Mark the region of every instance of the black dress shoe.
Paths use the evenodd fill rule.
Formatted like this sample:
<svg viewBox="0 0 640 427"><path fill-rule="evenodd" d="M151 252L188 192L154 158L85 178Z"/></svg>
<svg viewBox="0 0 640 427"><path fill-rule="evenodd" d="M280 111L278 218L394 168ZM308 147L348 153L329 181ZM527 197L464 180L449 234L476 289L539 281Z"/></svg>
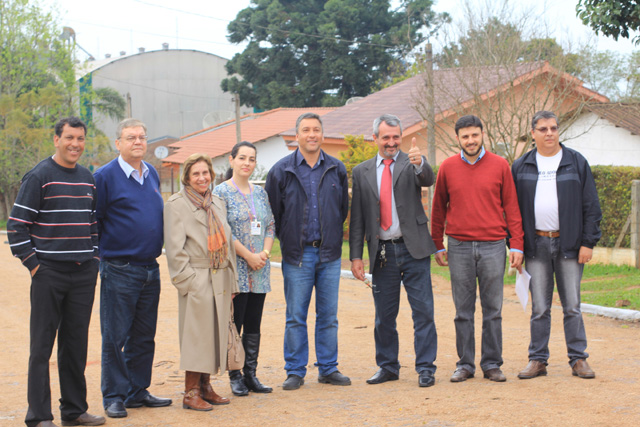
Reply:
<svg viewBox="0 0 640 427"><path fill-rule="evenodd" d="M150 394L148 394L145 398L139 401L135 402L131 401L132 402L126 402L125 405L128 408L138 408L143 406L155 408L156 407L163 407L168 406L172 404L172 399L166 398L162 398L156 397Z"/></svg>
<svg viewBox="0 0 640 427"><path fill-rule="evenodd" d="M318 382L320 383L336 385L345 386L351 385L351 380L347 377L336 370L330 374L325 376L321 375L318 376Z"/></svg>
<svg viewBox="0 0 640 427"><path fill-rule="evenodd" d="M366 381L369 384L380 384L389 381L394 381L399 379L398 374L393 373L381 367L371 378Z"/></svg>
<svg viewBox="0 0 640 427"><path fill-rule="evenodd" d="M428 372L423 372L419 374L419 386L422 387L429 387L434 385L435 383L435 378L433 374L427 371Z"/></svg>
<svg viewBox="0 0 640 427"><path fill-rule="evenodd" d="M284 382L283 385L283 389L286 390L296 390L300 388L304 383L304 379L303 378L299 376L294 374L290 374Z"/></svg>
<svg viewBox="0 0 640 427"><path fill-rule="evenodd" d="M124 405L122 401L115 401L108 406L105 410L108 417L113 418L122 418L127 417L127 412Z"/></svg>

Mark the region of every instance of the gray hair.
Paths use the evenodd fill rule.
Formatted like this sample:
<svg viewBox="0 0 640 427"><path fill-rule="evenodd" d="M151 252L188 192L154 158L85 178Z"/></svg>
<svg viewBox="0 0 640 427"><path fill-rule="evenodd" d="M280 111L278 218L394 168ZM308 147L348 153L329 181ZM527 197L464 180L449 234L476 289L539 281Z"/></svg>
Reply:
<svg viewBox="0 0 640 427"><path fill-rule="evenodd" d="M536 127L537 122L541 119L555 119L557 124L559 125L558 119L556 115L552 111L542 110L535 113L532 119L531 126L532 124L532 129L535 129Z"/></svg>
<svg viewBox="0 0 640 427"><path fill-rule="evenodd" d="M400 120L397 116L389 114L384 114L374 120L373 125L373 132L376 137L380 136L379 135L379 127L382 122L386 123L389 127L399 127L401 135L403 130L402 125Z"/></svg>
<svg viewBox="0 0 640 427"><path fill-rule="evenodd" d="M147 128L145 124L141 121L137 119L129 118L123 120L119 123L116 131L116 135L117 139L120 139L122 135L122 131L126 128L137 127L141 127L144 129L145 135L147 132Z"/></svg>
<svg viewBox="0 0 640 427"><path fill-rule="evenodd" d="M322 131L323 129L323 124L321 119L319 115L315 113L308 112L301 115L300 115L296 121L296 134L300 133L299 132L299 127L302 120L307 119L313 119L317 120L320 124Z"/></svg>

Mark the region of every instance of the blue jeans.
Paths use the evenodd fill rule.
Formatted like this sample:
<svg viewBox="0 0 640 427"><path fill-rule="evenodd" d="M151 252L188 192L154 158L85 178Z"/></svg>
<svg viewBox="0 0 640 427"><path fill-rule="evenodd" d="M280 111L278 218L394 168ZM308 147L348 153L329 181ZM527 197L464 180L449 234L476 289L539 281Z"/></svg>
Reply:
<svg viewBox="0 0 640 427"><path fill-rule="evenodd" d="M459 359L456 367L465 369L470 372L475 373L475 338L474 317L476 305L476 288L478 286L483 317L480 367L483 371L498 368L503 364L502 353L502 321L503 287L506 258L505 240L493 241L461 241L448 236L448 260L451 277L452 292L456 313L454 321L456 332L456 346Z"/></svg>
<svg viewBox="0 0 640 427"><path fill-rule="evenodd" d="M315 337L316 358L319 374L325 376L337 370L338 344L337 340L338 322L337 315L341 260L326 262L319 262L319 248L305 246L301 265L294 265L283 262L282 267L286 305L286 324L284 342L285 369L288 375L293 374L303 377L306 375L309 352L307 324L308 311L312 292L315 286L316 312Z"/></svg>
<svg viewBox="0 0 640 427"><path fill-rule="evenodd" d="M101 286L101 303L100 307L102 342L102 383L103 403L105 408L115 401L130 403L142 400L149 394L147 390L151 382L152 367L155 348L155 338L160 290L160 277L158 264L143 266L132 265L126 262L102 260L100 264Z"/></svg>
<svg viewBox="0 0 640 427"><path fill-rule="evenodd" d="M381 251L384 244L380 241L373 271L373 293L375 308L375 330L374 335L376 350L376 362L378 366L397 375L400 369L398 358L399 345L396 324L400 300L401 281L404 285L412 312L414 331L415 368L418 373L435 373L436 367L434 363L437 352L437 335L434 320L434 308L430 268L430 257L416 259L411 256L404 243L384 243L386 262L381 268Z"/></svg>
<svg viewBox="0 0 640 427"><path fill-rule="evenodd" d="M580 307L580 283L583 271L583 264L579 264L577 258L569 259L563 257L560 252L560 239L540 236L536 236L536 257L525 257L526 268L531 276L530 287L532 302L532 314L530 323L531 335L531 340L529 348L529 359L547 363L549 356L548 344L550 335L551 323L551 310L554 285L554 273L557 284L558 293L562 304L564 317L564 329L569 361L572 366L578 359L586 359L589 355L585 352L587 345L586 333Z"/></svg>

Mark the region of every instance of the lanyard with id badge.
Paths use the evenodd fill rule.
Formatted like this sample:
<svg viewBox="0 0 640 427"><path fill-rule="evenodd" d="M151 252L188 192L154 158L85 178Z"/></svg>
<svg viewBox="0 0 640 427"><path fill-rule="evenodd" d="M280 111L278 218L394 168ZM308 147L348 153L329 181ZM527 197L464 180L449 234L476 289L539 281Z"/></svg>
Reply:
<svg viewBox="0 0 640 427"><path fill-rule="evenodd" d="M253 196L252 186L249 184L250 197L251 199L250 201L239 188L235 182L232 177L231 181L233 184L244 199L249 207L251 212L250 232L252 236L260 236L262 233L262 227L261 222L257 218Z"/></svg>

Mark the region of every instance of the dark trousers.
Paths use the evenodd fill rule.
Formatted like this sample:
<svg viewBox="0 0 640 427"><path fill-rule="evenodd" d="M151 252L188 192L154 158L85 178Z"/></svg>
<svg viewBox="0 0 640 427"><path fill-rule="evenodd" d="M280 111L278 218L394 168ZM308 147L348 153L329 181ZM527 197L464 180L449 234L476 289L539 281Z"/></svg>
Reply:
<svg viewBox="0 0 640 427"><path fill-rule="evenodd" d="M239 333L252 334L260 334L262 317L266 294L262 293L252 293L238 293L233 300L234 308L234 320Z"/></svg>
<svg viewBox="0 0 640 427"><path fill-rule="evenodd" d="M434 374L436 370L435 362L437 351L437 336L434 319L434 307L430 269L430 257L416 259L411 256L404 243L384 243L386 263L381 267L381 251L383 246L381 241L377 254L373 271L373 294L375 306L375 333L376 361L378 366L395 374L399 374L400 364L398 358L399 344L396 321L399 310L401 282L404 285L412 312L414 330L415 370L421 374L427 372Z"/></svg>
<svg viewBox="0 0 640 427"><path fill-rule="evenodd" d="M147 390L151 383L154 354L158 307L160 295L160 276L158 264L143 266L132 265L126 262L102 260L100 265L101 279L101 302L100 306L102 341L102 382L103 404L106 408L116 401L128 403L137 403L149 394Z"/></svg>
<svg viewBox="0 0 640 427"><path fill-rule="evenodd" d="M29 426L34 426L43 420L52 420L49 363L57 333L58 336L58 350L57 359L61 397L60 402L61 416L63 420L73 420L87 411L85 371L87 355L88 331L94 298L97 275L97 262L89 261L89 265L75 268L67 266L58 270L54 264L47 265L41 264L31 282L30 349L28 380L28 411L24 422Z"/></svg>

